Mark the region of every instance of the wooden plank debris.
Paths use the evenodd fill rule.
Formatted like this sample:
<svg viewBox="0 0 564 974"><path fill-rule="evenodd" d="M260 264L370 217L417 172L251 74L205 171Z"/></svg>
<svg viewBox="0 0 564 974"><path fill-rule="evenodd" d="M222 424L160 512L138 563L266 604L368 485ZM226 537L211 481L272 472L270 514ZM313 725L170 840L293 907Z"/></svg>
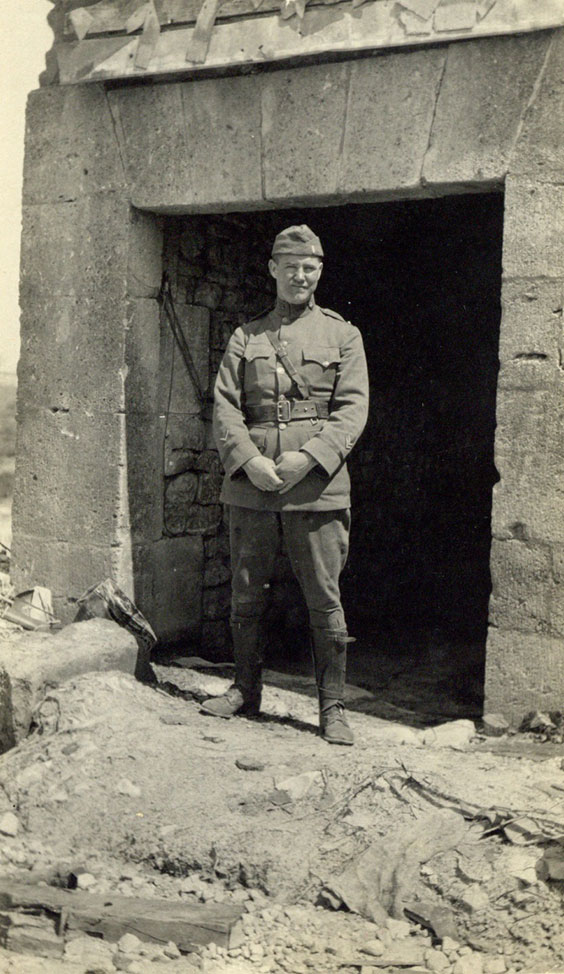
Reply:
<svg viewBox="0 0 564 974"><path fill-rule="evenodd" d="M186 55L186 60L195 64L203 64L206 59L211 39L213 29L221 2L221 0L203 0L202 6L198 15L196 24Z"/></svg>
<svg viewBox="0 0 564 974"><path fill-rule="evenodd" d="M208 40L208 31L218 0L210 0L206 12L207 29L202 28L198 44L194 45L195 27L179 27L173 30L161 30L149 62L144 66L135 63L138 38L125 35L96 38L89 35L80 43L59 42L55 48L60 69L60 84L145 76L173 76L210 68L243 67L303 57L316 57L335 52L357 52L483 37L518 34L564 26L564 2L556 0L499 0L489 7L485 16L479 16L487 8L483 0L476 0L474 25L469 27L469 3L465 0L463 25L455 29L452 21L443 15L438 30L434 23L439 7L433 11L431 3L422 9L432 12L427 20L413 14L414 3L408 1L403 10L404 18L398 17L398 3L394 0L380 0L362 5L360 17L351 0L337 4L342 14L338 20L326 23L326 6L316 6L314 0L309 3L297 30L288 30L278 11L254 16L218 21L212 31L205 61L197 60Z"/></svg>
<svg viewBox="0 0 564 974"><path fill-rule="evenodd" d="M135 68L147 69L153 57L160 33L160 26L153 0L149 0L149 2L146 6L146 14L143 28L143 32L139 40L135 57Z"/></svg>
<svg viewBox="0 0 564 974"><path fill-rule="evenodd" d="M125 933L133 933L142 940L164 944L172 940L182 952L189 953L199 945L211 943L227 948L240 944L242 934L240 920L243 910L234 905L202 903L190 904L182 901L128 897L109 894L98 895L46 886L7 882L0 881L0 914L13 914L17 912L41 912L59 918L59 933L63 933L62 926L69 930L79 930L116 943Z"/></svg>

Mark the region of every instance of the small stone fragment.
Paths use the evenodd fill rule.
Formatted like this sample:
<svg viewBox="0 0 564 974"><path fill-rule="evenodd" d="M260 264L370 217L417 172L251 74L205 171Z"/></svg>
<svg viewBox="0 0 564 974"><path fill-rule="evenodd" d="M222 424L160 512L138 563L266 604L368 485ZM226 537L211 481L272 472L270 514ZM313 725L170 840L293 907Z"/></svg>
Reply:
<svg viewBox="0 0 564 974"><path fill-rule="evenodd" d="M503 956L492 956L484 958L484 974L504 974L507 969Z"/></svg>
<svg viewBox="0 0 564 974"><path fill-rule="evenodd" d="M311 771L275 782L276 790L288 794L291 801L297 801L303 798L315 788L315 786L323 784L323 777L321 771Z"/></svg>
<svg viewBox="0 0 564 974"><path fill-rule="evenodd" d="M140 797L141 793L141 789L130 781L129 779L123 778L116 784L116 790L119 794L126 795L130 797Z"/></svg>
<svg viewBox="0 0 564 974"><path fill-rule="evenodd" d="M487 714L482 717L484 734L491 737L499 737L506 733L510 727L509 723L503 714L495 713Z"/></svg>
<svg viewBox="0 0 564 974"><path fill-rule="evenodd" d="M235 760L236 768L246 771L263 771L265 767L264 763L251 757L242 757Z"/></svg>
<svg viewBox="0 0 564 974"><path fill-rule="evenodd" d="M442 940L442 944L441 944L443 952L448 955L453 954L457 952L460 946L459 942L448 936L445 936Z"/></svg>
<svg viewBox="0 0 564 974"><path fill-rule="evenodd" d="M481 953L471 952L470 953L459 958L456 962L453 969L453 974L483 974L483 961Z"/></svg>
<svg viewBox="0 0 564 974"><path fill-rule="evenodd" d="M468 912L473 913L485 909L489 903L489 896L480 885L474 884L464 891L460 899L460 903Z"/></svg>
<svg viewBox="0 0 564 974"><path fill-rule="evenodd" d="M360 948L361 952L366 953L372 956L377 957L382 955L385 951L385 947L381 940L377 939L374 939L367 942Z"/></svg>
<svg viewBox="0 0 564 974"><path fill-rule="evenodd" d="M399 920L392 918L388 918L386 921L386 927L394 940L397 940L409 937L411 929L409 923L403 920Z"/></svg>
<svg viewBox="0 0 564 974"><path fill-rule="evenodd" d="M11 812L5 812L0 818L0 833L4 835L14 837L18 834L19 828L19 821L15 814Z"/></svg>
<svg viewBox="0 0 564 974"><path fill-rule="evenodd" d="M429 948L425 953L425 964L428 969L434 972L441 972L451 965L449 959L443 951L431 948Z"/></svg>
<svg viewBox="0 0 564 974"><path fill-rule="evenodd" d="M85 890L93 886L97 882L96 878L93 874L86 872L80 873L76 876L76 886L78 889Z"/></svg>
<svg viewBox="0 0 564 974"><path fill-rule="evenodd" d="M462 719L439 725L439 726L425 730L422 736L423 743L426 745L448 747L452 747L456 749L460 749L465 747L476 733L475 727L472 721Z"/></svg>
<svg viewBox="0 0 564 974"><path fill-rule="evenodd" d="M164 955L170 959L177 959L182 955L177 945L173 942L169 941L163 949Z"/></svg>
<svg viewBox="0 0 564 974"><path fill-rule="evenodd" d="M374 963L378 966L383 967L407 967L424 966L426 947L421 943L416 941L412 942L406 939L394 941L384 952L383 954L374 959Z"/></svg>
<svg viewBox="0 0 564 974"><path fill-rule="evenodd" d="M121 937L117 943L118 950L123 953L132 954L138 952L143 945L141 940L133 934L127 933Z"/></svg>

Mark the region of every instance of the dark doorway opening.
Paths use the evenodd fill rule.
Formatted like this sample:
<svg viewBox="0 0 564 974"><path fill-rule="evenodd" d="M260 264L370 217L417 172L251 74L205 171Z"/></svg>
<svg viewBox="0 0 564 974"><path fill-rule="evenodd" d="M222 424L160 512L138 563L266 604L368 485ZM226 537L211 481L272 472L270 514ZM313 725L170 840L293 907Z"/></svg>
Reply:
<svg viewBox="0 0 564 974"><path fill-rule="evenodd" d="M308 222L322 238L326 254L325 274L318 289L318 303L335 309L358 325L363 333L370 371L371 402L369 424L349 463L353 488L353 525L349 563L342 577L342 592L350 630L358 639L350 655L349 680L381 693L383 713L399 708L436 716L476 715L481 712L490 579L491 510L492 488L497 478L494 462L495 403L498 366L503 215L502 194L475 194L416 201L351 206L278 214L281 222Z"/></svg>
<svg viewBox="0 0 564 974"><path fill-rule="evenodd" d="M497 193L460 195L433 199L170 218L164 263L174 279L179 303L210 308L209 345L209 390L230 333L237 325L273 305L273 285L266 268L273 236L290 223L307 223L322 237L326 267L316 295L319 305L335 309L362 329L370 375L371 408L366 430L349 459L352 484L353 522L350 557L340 583L350 631L358 639L349 656L348 681L372 691L371 712L417 720L481 714L490 579L489 566L492 488L497 478L493 460L500 313L503 196ZM277 563L267 620L268 668L310 674L306 609L286 557ZM228 652L229 573L225 525L211 537L206 528L202 654L225 659ZM217 513L220 472L208 434L203 454L195 442L165 486L165 503L177 517L167 521L180 534L187 516L182 503L184 482L208 477L188 515ZM191 335L197 349L203 342Z"/></svg>

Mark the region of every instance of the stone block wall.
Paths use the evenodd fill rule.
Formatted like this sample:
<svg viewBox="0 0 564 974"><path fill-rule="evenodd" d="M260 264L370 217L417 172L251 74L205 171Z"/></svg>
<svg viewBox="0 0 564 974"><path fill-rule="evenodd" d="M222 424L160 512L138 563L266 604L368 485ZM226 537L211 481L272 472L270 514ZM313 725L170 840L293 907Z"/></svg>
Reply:
<svg viewBox="0 0 564 974"><path fill-rule="evenodd" d="M220 550L216 468L208 427L181 373L181 361L160 324L156 298L163 266L162 219L171 215L266 213L274 208L333 206L505 189L500 377L497 393L496 465L501 479L494 489L492 567L493 589L486 669L486 705L518 720L524 708L560 706L563 692L562 480L564 219L562 186L564 169L564 31L443 44L423 50L388 51L349 62L305 65L247 76L105 88L103 84L45 88L30 95L26 140L21 290L22 326L13 543L15 585L45 584L53 589L57 611L67 620L82 589L111 573L169 639L186 632L199 639L204 601L209 627L222 622ZM185 263L186 295L194 280L192 302L182 304L182 322L191 335L197 367L208 392L231 314L244 314L236 282L214 279L211 248L205 275L197 276L198 252ZM204 354L210 334L213 356Z"/></svg>

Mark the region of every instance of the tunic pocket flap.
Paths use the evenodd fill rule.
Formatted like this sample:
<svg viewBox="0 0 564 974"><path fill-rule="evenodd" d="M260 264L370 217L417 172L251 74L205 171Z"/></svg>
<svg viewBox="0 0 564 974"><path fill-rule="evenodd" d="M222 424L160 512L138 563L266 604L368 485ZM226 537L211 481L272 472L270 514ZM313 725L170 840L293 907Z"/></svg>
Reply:
<svg viewBox="0 0 564 974"><path fill-rule="evenodd" d="M303 362L313 361L325 368L338 363L341 361L341 355L339 347L333 346L312 346L303 348Z"/></svg>
<svg viewBox="0 0 564 974"><path fill-rule="evenodd" d="M250 339L244 350L244 358L248 361L252 361L257 358L268 358L273 352L272 346L267 341L261 340L259 341Z"/></svg>

